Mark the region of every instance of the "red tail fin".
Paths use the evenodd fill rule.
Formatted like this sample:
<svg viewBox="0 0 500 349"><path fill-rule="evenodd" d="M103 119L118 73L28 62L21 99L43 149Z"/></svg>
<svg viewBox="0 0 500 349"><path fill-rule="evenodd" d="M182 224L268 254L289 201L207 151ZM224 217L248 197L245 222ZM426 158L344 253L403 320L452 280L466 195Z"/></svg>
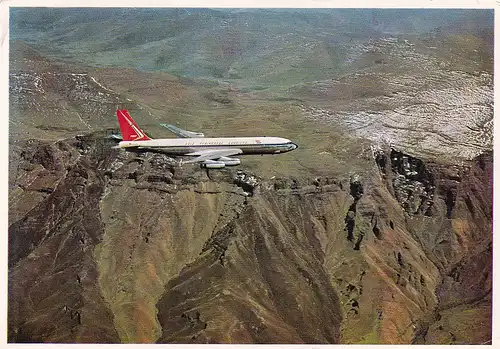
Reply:
<svg viewBox="0 0 500 349"><path fill-rule="evenodd" d="M117 116L120 128L124 142L125 141L148 140L152 139L146 135L144 131L143 132L132 118L126 109L122 110L117 110Z"/></svg>

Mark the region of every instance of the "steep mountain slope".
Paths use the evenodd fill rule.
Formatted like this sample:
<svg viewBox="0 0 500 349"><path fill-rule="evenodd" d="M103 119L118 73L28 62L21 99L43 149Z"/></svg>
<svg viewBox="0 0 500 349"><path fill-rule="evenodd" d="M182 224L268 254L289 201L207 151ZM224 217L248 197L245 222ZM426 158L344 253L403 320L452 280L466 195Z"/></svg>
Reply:
<svg viewBox="0 0 500 349"><path fill-rule="evenodd" d="M417 339L432 343L477 343L489 340L491 317L491 155L484 155L471 164L457 169L435 164L425 164L401 154L399 159L411 159L408 171L394 163L398 154L376 154L380 168L373 163L373 169L350 179L316 178L312 183L282 179L261 182L252 189L247 174L223 171L207 175L203 170L174 168L160 155L137 156L110 150L98 134L78 140L61 141L46 149L46 157L24 159L24 163L43 166L47 157L62 165L54 169L53 189L41 202L9 226L9 341L84 342L115 342L336 343L407 343ZM482 331L462 331L470 321L463 313L473 311ZM414 196L414 188L426 184L431 191ZM27 150L40 146L26 144Z"/></svg>

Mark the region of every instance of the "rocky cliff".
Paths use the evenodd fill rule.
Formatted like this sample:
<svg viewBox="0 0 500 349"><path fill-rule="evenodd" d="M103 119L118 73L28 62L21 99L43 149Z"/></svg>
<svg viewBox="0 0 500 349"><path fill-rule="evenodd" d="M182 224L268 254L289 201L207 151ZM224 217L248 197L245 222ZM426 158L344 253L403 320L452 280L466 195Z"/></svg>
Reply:
<svg viewBox="0 0 500 349"><path fill-rule="evenodd" d="M18 162L18 176L11 181L9 220L9 342L305 343L481 343L491 339L492 155L487 153L460 167L427 163L393 149L375 150L370 170L344 177L320 177L308 179L280 178L265 180L238 170L207 171L194 167L178 167L169 158L155 154L136 155L114 150L101 132L51 143L31 141L21 142L11 156Z"/></svg>

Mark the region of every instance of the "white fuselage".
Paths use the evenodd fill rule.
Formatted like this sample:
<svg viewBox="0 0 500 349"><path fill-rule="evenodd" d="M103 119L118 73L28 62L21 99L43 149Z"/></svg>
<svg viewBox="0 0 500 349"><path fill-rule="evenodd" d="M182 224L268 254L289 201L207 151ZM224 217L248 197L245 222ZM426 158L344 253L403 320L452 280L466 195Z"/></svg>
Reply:
<svg viewBox="0 0 500 349"><path fill-rule="evenodd" d="M235 148L241 149L242 154L274 154L281 153L293 150L297 148L296 144L287 139L278 137L225 137L223 138L183 138L161 139L156 139L140 141L120 141L119 147L134 151L153 151L176 155L185 155L202 150L211 150Z"/></svg>

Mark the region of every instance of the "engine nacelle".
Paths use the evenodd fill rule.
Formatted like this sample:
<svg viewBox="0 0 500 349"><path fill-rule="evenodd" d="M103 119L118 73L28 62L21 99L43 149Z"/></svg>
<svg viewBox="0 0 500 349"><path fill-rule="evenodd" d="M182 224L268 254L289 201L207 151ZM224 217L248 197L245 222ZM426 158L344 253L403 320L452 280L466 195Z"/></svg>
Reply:
<svg viewBox="0 0 500 349"><path fill-rule="evenodd" d="M227 166L233 166L240 165L241 161L239 158L221 157L216 161L218 161L222 162Z"/></svg>
<svg viewBox="0 0 500 349"><path fill-rule="evenodd" d="M224 162L220 161L209 160L205 160L201 165L202 167L210 169L218 169L223 168L227 165Z"/></svg>

